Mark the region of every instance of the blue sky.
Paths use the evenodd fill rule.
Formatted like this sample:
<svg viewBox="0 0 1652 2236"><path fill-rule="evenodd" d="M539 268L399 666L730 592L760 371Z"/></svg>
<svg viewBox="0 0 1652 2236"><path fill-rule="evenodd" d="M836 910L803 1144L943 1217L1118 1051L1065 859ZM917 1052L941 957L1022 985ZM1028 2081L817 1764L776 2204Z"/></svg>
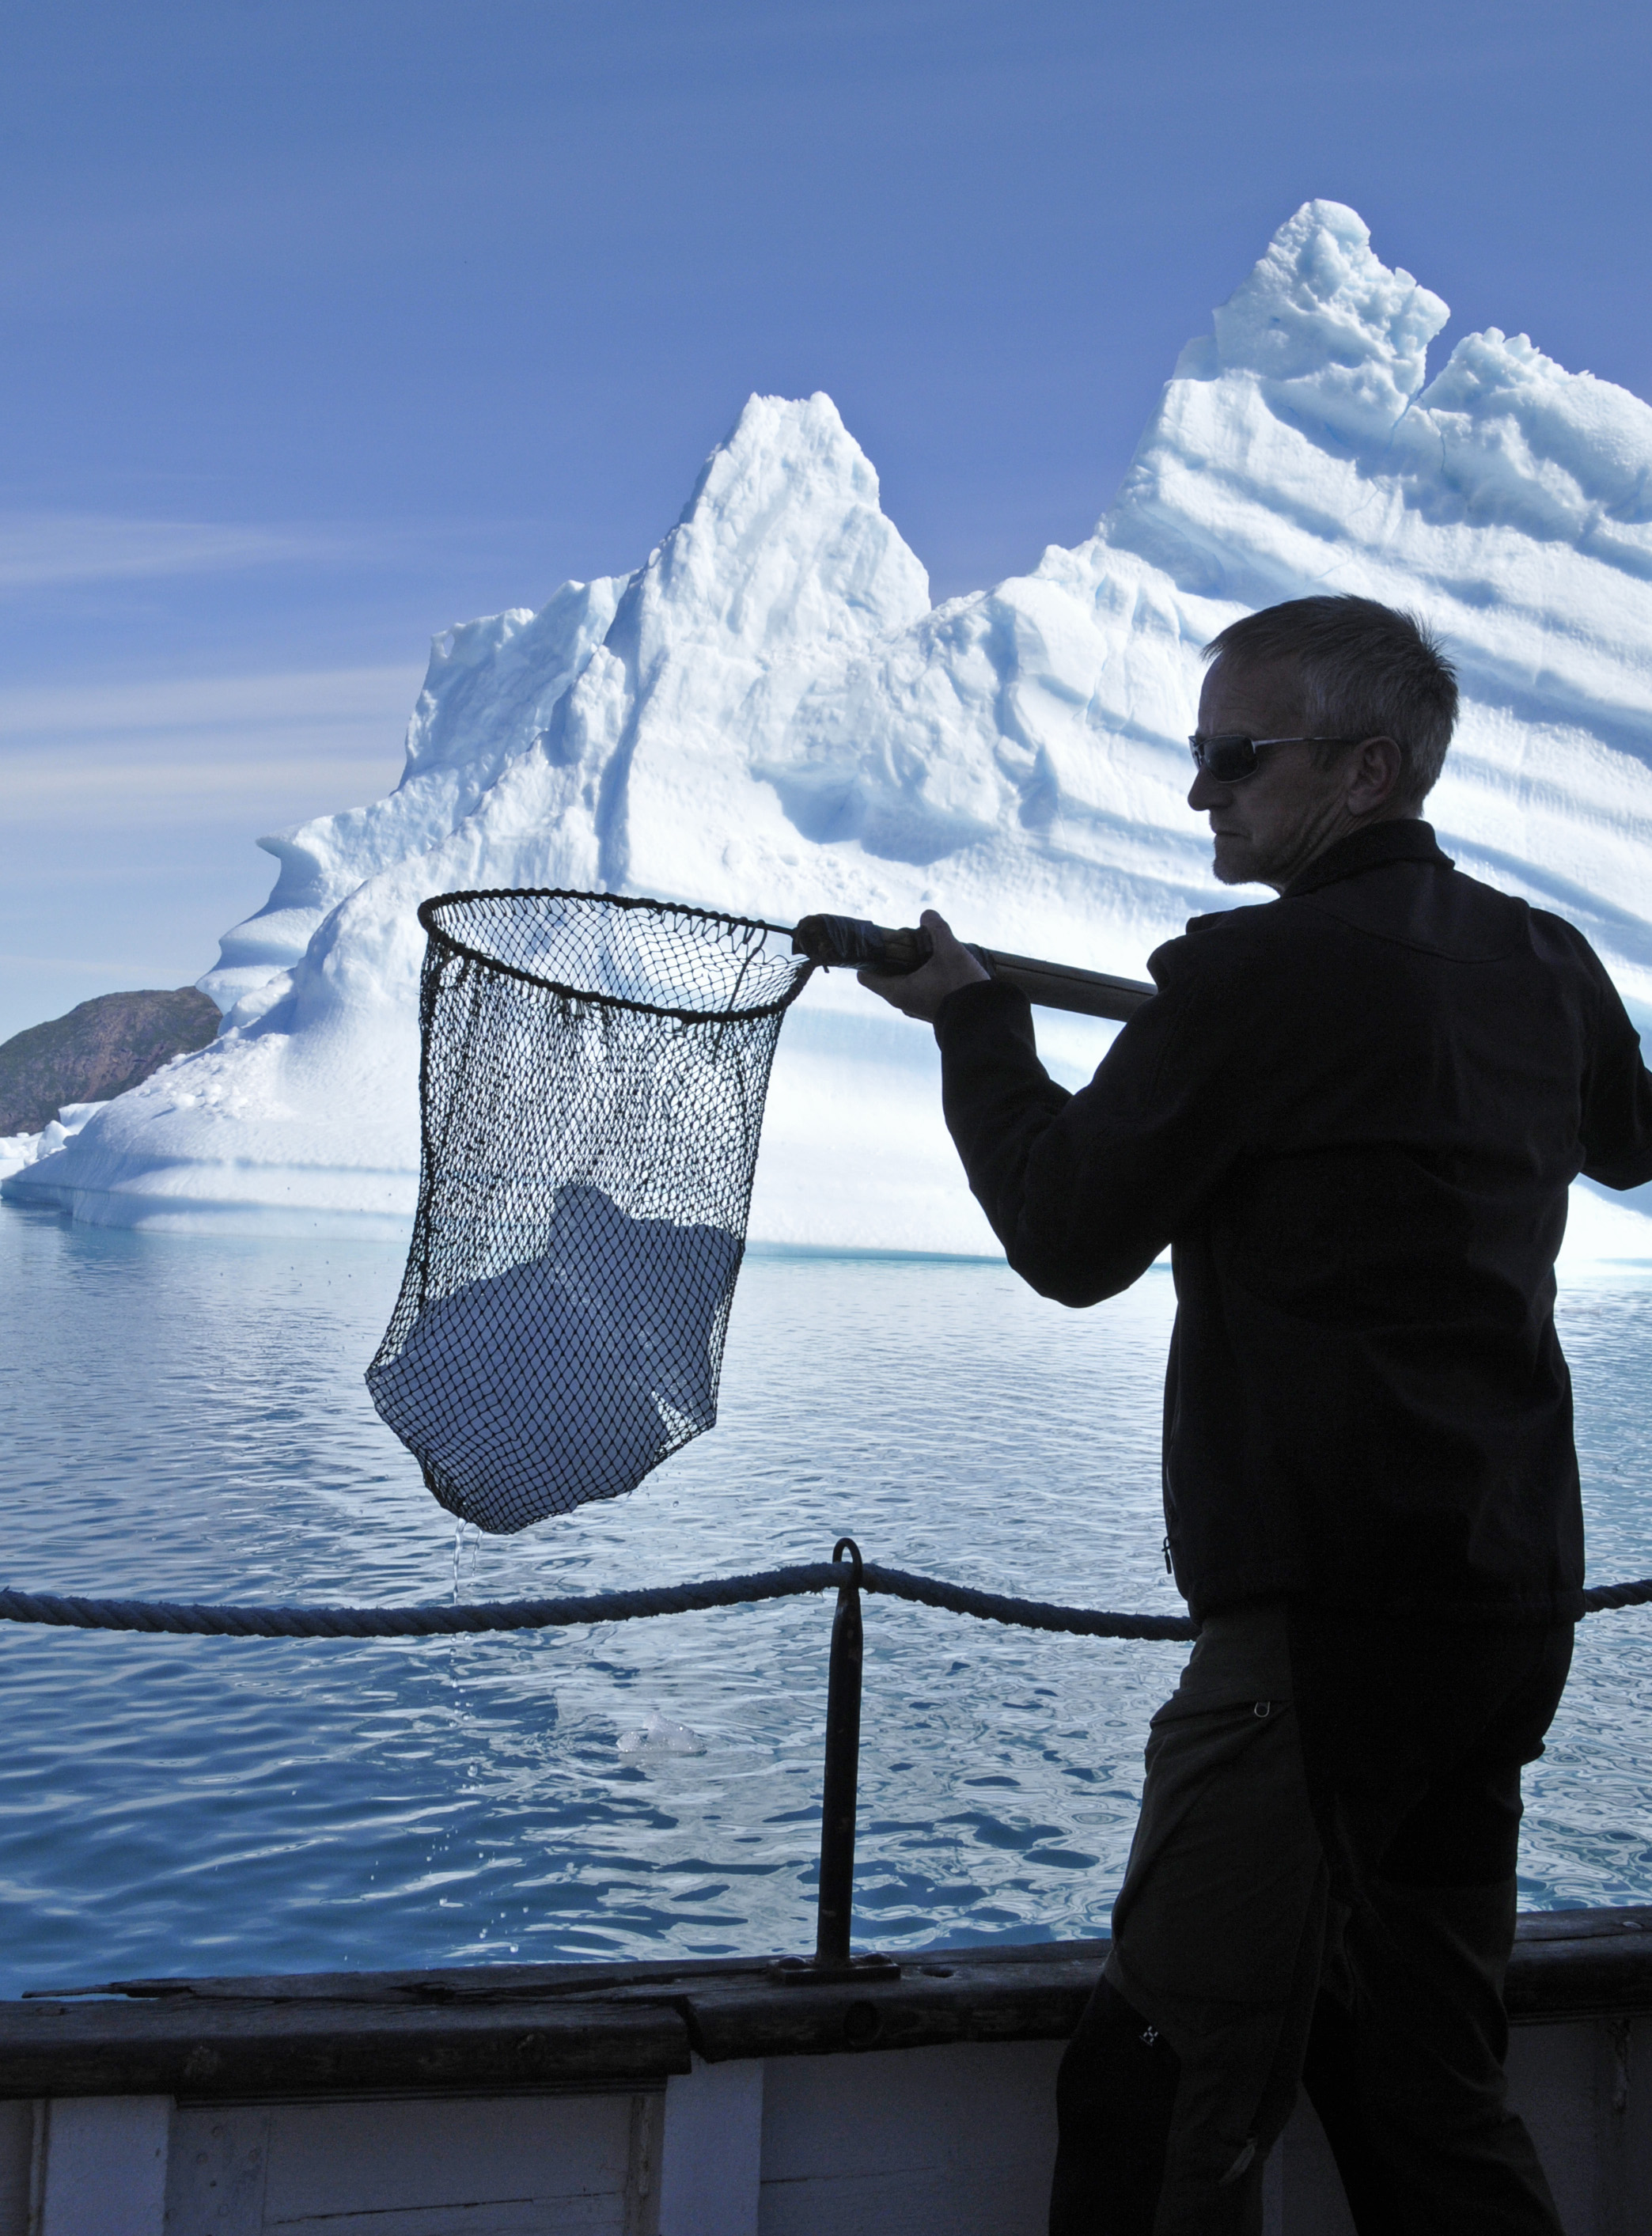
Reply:
<svg viewBox="0 0 1652 2236"><path fill-rule="evenodd" d="M1325 194L1359 208L1385 260L1407 267L1453 306L1444 344L1478 326L1524 331L1557 358L1652 397L1650 15L1627 4L1221 4L655 0L595 9L550 0L229 0L135 7L13 0L0 95L6 456L0 487L0 1036L113 986L182 983L211 965L219 932L260 903L274 872L254 837L391 785L430 635L456 619L543 600L561 580L632 568L676 516L702 460L750 392L830 391L882 474L885 504L944 595L986 583L1089 531L1177 355L1300 201Z"/></svg>

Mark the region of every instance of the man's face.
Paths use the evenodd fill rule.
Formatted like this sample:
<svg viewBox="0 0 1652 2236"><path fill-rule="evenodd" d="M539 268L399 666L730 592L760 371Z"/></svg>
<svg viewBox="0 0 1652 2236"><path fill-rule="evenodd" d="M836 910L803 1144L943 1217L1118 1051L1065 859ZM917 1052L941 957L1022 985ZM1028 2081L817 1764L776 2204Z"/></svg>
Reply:
<svg viewBox="0 0 1652 2236"><path fill-rule="evenodd" d="M1214 876L1225 885L1266 884L1279 891L1350 825L1346 806L1349 754L1333 754L1326 769L1315 768L1312 746L1290 743L1261 754L1255 773L1235 784L1223 785L1201 768L1188 795L1190 807L1208 815L1214 841ZM1220 658L1207 676L1201 699L1197 728L1204 737L1238 733L1255 738L1298 738L1309 727L1294 668L1289 662L1241 668Z"/></svg>

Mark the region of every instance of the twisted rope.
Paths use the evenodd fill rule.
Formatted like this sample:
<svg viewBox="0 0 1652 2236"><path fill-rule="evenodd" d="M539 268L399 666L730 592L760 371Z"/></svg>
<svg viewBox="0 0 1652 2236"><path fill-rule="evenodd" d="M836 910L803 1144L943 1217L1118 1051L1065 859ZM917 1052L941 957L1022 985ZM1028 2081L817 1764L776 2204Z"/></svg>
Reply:
<svg viewBox="0 0 1652 2236"><path fill-rule="evenodd" d="M855 1579L849 1562L793 1565L743 1576L552 1599L394 1608L222 1606L76 1597L0 1589L0 1620L63 1628L176 1634L255 1637L378 1638L470 1634L621 1621L769 1601L834 1589ZM861 1566L859 1582L866 1591L1005 1625L1083 1636L1147 1641L1188 1641L1198 1634L1190 1618L1075 1608L962 1587L868 1562ZM1585 1614L1652 1603L1652 1579L1589 1588L1583 1594Z"/></svg>
<svg viewBox="0 0 1652 2236"><path fill-rule="evenodd" d="M1584 1614L1614 1610L1652 1602L1652 1579L1587 1588L1583 1593Z"/></svg>
<svg viewBox="0 0 1652 2236"><path fill-rule="evenodd" d="M798 1565L740 1576L556 1599L389 1608L224 1606L98 1599L0 1590L0 1620L70 1628L198 1635L277 1637L405 1637L487 1633L631 1621L833 1590L855 1579L854 1564L845 1562ZM1137 1639L1192 1639L1197 1630L1187 1618L1110 1613L1050 1605L979 1591L864 1563L859 1579L865 1589L987 1620L1085 1635Z"/></svg>
<svg viewBox="0 0 1652 2236"><path fill-rule="evenodd" d="M273 1637L409 1637L488 1633L631 1620L775 1599L834 1588L846 1572L824 1562L731 1578L572 1597L462 1605L420 1605L394 1608L226 1606L92 1599L0 1590L0 1619L75 1628L206 1635Z"/></svg>

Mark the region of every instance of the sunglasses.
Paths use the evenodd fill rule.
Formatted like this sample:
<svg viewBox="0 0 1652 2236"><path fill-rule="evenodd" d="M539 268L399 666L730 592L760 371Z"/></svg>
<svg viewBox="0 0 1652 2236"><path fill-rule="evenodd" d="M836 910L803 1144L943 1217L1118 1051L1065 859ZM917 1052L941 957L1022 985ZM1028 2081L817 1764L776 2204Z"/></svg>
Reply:
<svg viewBox="0 0 1652 2236"><path fill-rule="evenodd" d="M1360 740L1318 737L1300 737L1254 739L1245 734L1225 734L1206 737L1195 733L1188 741L1196 767L1210 774L1217 782L1228 785L1243 781L1256 773L1259 753L1272 746L1300 743L1312 745L1347 746Z"/></svg>

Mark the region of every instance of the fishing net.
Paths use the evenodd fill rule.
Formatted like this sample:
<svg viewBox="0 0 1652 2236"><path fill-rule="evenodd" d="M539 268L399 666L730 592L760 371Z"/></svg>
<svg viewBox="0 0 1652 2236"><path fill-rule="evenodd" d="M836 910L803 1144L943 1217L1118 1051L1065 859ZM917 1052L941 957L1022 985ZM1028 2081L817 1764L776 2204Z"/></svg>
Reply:
<svg viewBox="0 0 1652 2236"><path fill-rule="evenodd" d="M768 1076L783 1016L812 966L767 948L769 926L630 897L555 891L495 891L440 896L418 911L429 940L421 983L421 1180L411 1249L392 1319L365 1378L379 1415L420 1460L428 1488L449 1511L499 1534L632 1489L668 1455L714 1424L723 1341L743 1245Z"/></svg>

